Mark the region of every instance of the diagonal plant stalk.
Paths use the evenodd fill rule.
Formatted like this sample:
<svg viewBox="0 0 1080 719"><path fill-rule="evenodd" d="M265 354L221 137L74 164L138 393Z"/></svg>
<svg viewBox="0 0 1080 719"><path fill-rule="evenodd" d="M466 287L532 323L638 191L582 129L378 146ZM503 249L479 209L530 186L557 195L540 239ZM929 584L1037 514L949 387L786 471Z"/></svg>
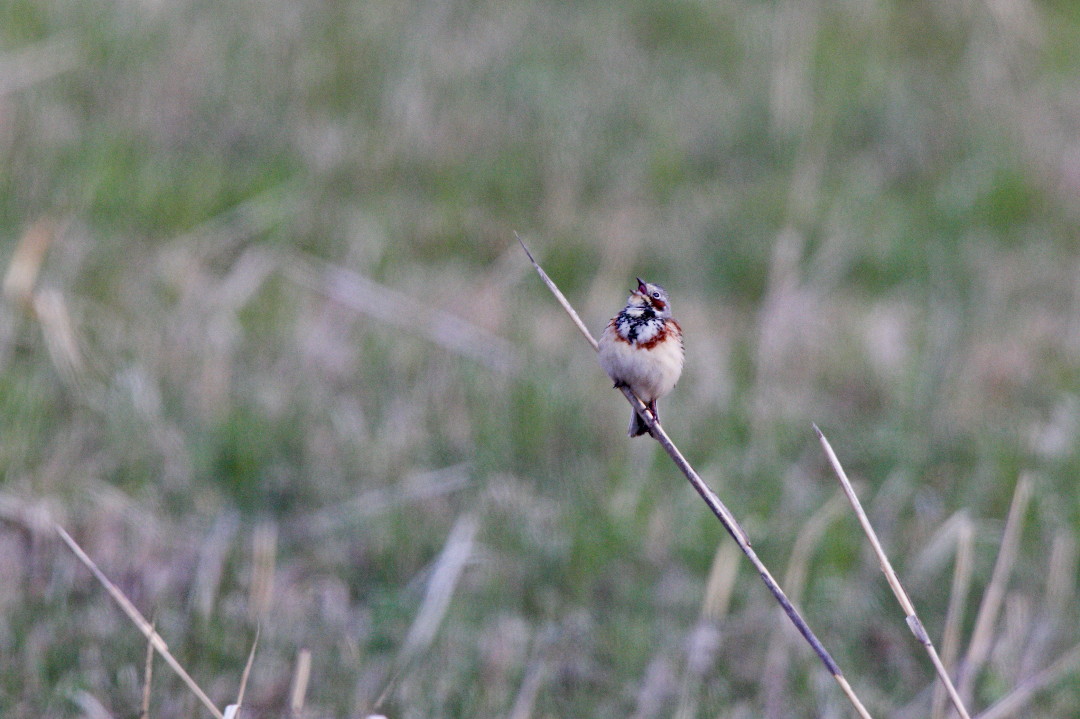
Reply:
<svg viewBox="0 0 1080 719"><path fill-rule="evenodd" d="M217 719L225 719L222 713L170 652L166 644L162 638L128 598L104 574L97 565L75 541L62 526L54 523L54 529L69 548L83 564L87 567L129 618L183 681L204 706Z"/></svg>
<svg viewBox="0 0 1080 719"><path fill-rule="evenodd" d="M814 429L829 461L836 474L847 497L877 557L882 570L905 615L908 627L927 652L941 681L944 685L954 707L963 719L971 718L939 655L923 624L917 615L914 607L884 551L876 534L844 470L826 437L815 424Z"/></svg>
<svg viewBox="0 0 1080 719"><path fill-rule="evenodd" d="M697 473L666 433L660 423L639 398L627 387L620 388L627 400L644 421L650 432L672 459L758 572L766 586L792 622L839 685L862 719L870 719L870 715L831 656L792 603L752 547L746 534L730 511ZM535 259L519 235L514 234L543 281L593 348L598 351L598 344L569 302Z"/></svg>
<svg viewBox="0 0 1080 719"><path fill-rule="evenodd" d="M1026 512L1032 493L1032 478L1023 474L1016 483L999 550L989 583L982 597L966 655L961 663L958 682L961 696L970 698L974 690L974 681L989 657L992 644L993 630L1006 595L1006 588L1018 555L1019 545Z"/></svg>

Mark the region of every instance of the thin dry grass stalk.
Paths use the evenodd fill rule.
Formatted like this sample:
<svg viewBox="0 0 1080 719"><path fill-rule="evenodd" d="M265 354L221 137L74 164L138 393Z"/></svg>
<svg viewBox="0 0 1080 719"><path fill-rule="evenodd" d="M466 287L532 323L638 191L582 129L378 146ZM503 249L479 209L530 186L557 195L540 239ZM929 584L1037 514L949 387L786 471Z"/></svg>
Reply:
<svg viewBox="0 0 1080 719"><path fill-rule="evenodd" d="M412 663L415 658L429 649L446 614L464 568L472 557L475 537L480 524L474 514L466 514L459 518L452 529L440 554L435 562L422 604L405 639L403 646L395 662L396 668L373 707L377 711L387 698L402 674Z"/></svg>
<svg viewBox="0 0 1080 719"><path fill-rule="evenodd" d="M451 352L468 357L500 373L513 375L520 365L520 359L509 342L487 330L452 313L436 308L407 294L378 283L360 274L341 267L306 260L298 255L291 255L281 264L284 275L298 285L316 292L352 310L365 313L410 332L417 332L433 343Z"/></svg>
<svg viewBox="0 0 1080 719"><path fill-rule="evenodd" d="M963 622L963 609L969 592L972 575L974 534L972 523L965 513L958 516L956 557L950 594L942 635L942 662L947 669L954 668L959 649L960 630ZM944 716L946 696L944 686L940 683L935 685L932 703L931 719L939 719Z"/></svg>
<svg viewBox="0 0 1080 719"><path fill-rule="evenodd" d="M722 542L716 551L707 580L705 594L701 609L701 618L711 621L719 621L727 615L735 586L735 582L739 567L737 547L733 547L730 543Z"/></svg>
<svg viewBox="0 0 1080 719"><path fill-rule="evenodd" d="M636 395L626 386L620 389L634 409L642 418L652 435L660 444L738 545L745 556L749 559L776 600L832 676L861 717L868 719L870 715L831 656L792 603L752 547L746 534L730 511L698 474L675 445L657 420ZM569 302L535 259L518 234L514 234L543 281L593 348L598 351L598 344Z"/></svg>
<svg viewBox="0 0 1080 719"><path fill-rule="evenodd" d="M272 601L277 552L278 533L277 524L272 521L261 521L255 527L252 544L252 574L249 595L248 613L250 618L258 621L265 617L270 610Z"/></svg>
<svg viewBox="0 0 1080 719"><path fill-rule="evenodd" d="M962 663L959 681L961 695L968 699L972 694L975 679L989 656L996 622L1005 594L1005 589L1017 555L1023 520L1031 494L1032 480L1025 475L1020 477L1015 488L998 555L991 577L979 608L967 653Z"/></svg>
<svg viewBox="0 0 1080 719"><path fill-rule="evenodd" d="M67 381L73 384L78 383L82 377L85 365L78 335L75 329L76 325L62 293L58 290L51 288L43 288L36 291L33 296L33 306L34 314L41 328L49 356L61 376Z"/></svg>
<svg viewBox="0 0 1080 719"><path fill-rule="evenodd" d="M721 647L723 637L718 624L727 616L736 582L740 563L738 545L721 540L715 553L706 583L699 620L690 631L686 640L686 664L679 690L679 702L673 717L677 719L687 719L698 716L704 681L716 655Z"/></svg>
<svg viewBox="0 0 1080 719"><path fill-rule="evenodd" d="M1003 719L1020 715L1021 711L1038 692L1080 668L1080 645L1077 645L1045 669L1016 686L1011 692L979 715L974 719Z"/></svg>
<svg viewBox="0 0 1080 719"><path fill-rule="evenodd" d="M150 642L157 651L184 682L191 691L216 719L224 719L224 715L213 703L170 652L165 642L153 627L130 601L104 574L95 563L59 524L55 524L54 528L63 541L82 563L87 567L129 618Z"/></svg>
<svg viewBox="0 0 1080 719"><path fill-rule="evenodd" d="M244 705L244 693L247 689L247 678L252 676L252 665L255 661L255 650L259 645L259 631L260 627L255 626L255 638L252 642L252 651L247 652L247 662L244 666L244 672L240 677L240 691L237 692L237 703L225 707L225 719L233 719L240 716L240 710Z"/></svg>
<svg viewBox="0 0 1080 719"><path fill-rule="evenodd" d="M800 601L807 582L812 552L817 549L829 525L841 515L843 508L843 497L838 493L818 510L805 524L796 538L783 583L785 590L796 603ZM787 686L787 675L790 659L788 634L780 631L782 625L776 624L767 647L764 674L765 679L763 683L766 693L764 717L787 717L788 710L783 701L783 693Z"/></svg>
<svg viewBox="0 0 1080 719"><path fill-rule="evenodd" d="M48 248L52 243L57 233L57 223L51 218L46 217L38 220L31 225L21 237L13 253L2 284L3 295L7 300L22 305L25 310L32 310L34 292Z"/></svg>
<svg viewBox="0 0 1080 719"><path fill-rule="evenodd" d="M151 691L154 649L152 642L148 642L145 660L143 690L139 717L142 719L149 719L149 711ZM151 629L156 632L156 619L151 622Z"/></svg>
<svg viewBox="0 0 1080 719"><path fill-rule="evenodd" d="M303 647L298 654L290 692L290 708L291 716L296 717L302 716L305 704L311 669L311 650Z"/></svg>
<svg viewBox="0 0 1080 719"><path fill-rule="evenodd" d="M236 702L226 708L226 717L228 717L230 710L234 710L238 714L242 706L244 697L259 639L261 628L257 626L251 649L242 674Z"/></svg>
<svg viewBox="0 0 1080 719"><path fill-rule="evenodd" d="M929 656L942 683L945 687L954 706L963 719L970 719L970 715L946 670L910 599L907 594L882 547L874 530L844 470L827 439L815 424L814 429L824 450L859 521L872 546L884 574L905 615L908 626L917 639L924 647Z"/></svg>
<svg viewBox="0 0 1080 719"><path fill-rule="evenodd" d="M508 719L531 719L535 706L537 696L548 672L547 663L543 657L538 657L527 666Z"/></svg>
<svg viewBox="0 0 1080 719"><path fill-rule="evenodd" d="M1017 676L1031 676L1042 663L1056 639L1061 636L1066 618L1071 616L1071 606L1075 599L1075 584L1077 573L1077 545L1070 529L1062 528L1055 531L1047 566L1041 613L1042 619L1032 633L1019 665Z"/></svg>

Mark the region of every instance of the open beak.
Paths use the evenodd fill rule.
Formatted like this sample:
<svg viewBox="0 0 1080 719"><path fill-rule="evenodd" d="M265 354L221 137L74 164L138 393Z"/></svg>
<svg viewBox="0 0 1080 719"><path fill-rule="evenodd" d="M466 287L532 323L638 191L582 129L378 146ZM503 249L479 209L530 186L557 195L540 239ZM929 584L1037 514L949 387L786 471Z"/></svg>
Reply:
<svg viewBox="0 0 1080 719"><path fill-rule="evenodd" d="M638 292L643 295L647 295L647 287L645 282L641 278L637 277L636 279L638 283L637 293Z"/></svg>

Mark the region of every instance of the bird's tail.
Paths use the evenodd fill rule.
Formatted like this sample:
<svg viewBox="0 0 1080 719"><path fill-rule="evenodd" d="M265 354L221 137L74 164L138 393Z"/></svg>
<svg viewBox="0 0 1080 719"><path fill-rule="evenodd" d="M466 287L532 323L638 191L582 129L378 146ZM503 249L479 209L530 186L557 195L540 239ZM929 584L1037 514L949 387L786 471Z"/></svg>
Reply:
<svg viewBox="0 0 1080 719"><path fill-rule="evenodd" d="M628 430L628 436L632 438L650 433L647 425L639 415L636 410L632 410L632 414ZM647 406L653 411L654 417L657 417L655 407L655 403L651 403Z"/></svg>

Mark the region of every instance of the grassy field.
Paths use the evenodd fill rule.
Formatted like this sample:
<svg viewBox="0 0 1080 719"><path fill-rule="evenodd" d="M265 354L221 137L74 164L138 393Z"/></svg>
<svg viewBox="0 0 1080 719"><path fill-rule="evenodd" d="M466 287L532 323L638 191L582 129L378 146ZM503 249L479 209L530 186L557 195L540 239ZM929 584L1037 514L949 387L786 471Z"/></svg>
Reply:
<svg viewBox="0 0 1080 719"><path fill-rule="evenodd" d="M245 717L535 717L850 717L853 711L704 506L652 440L625 438L628 409L513 240L517 230L596 333L622 303L636 274L667 286L687 337L687 371L662 408L666 430L745 526L759 554L780 578L794 561L806 578L790 587L809 621L875 717L929 717L934 672L899 611L851 514L830 504L838 489L811 426L829 435L935 642L953 599L964 656L997 556L1015 485L1027 476L1032 492L969 707L979 712L1032 680L1078 643L1076 583L1080 506L1080 4L1047 2L546 2L67 2L6 0L0 9L0 414L0 714L7 719L140 716L146 641L51 529L58 521L157 628L175 655L220 708L234 700L257 627L260 633L245 700ZM159 658L149 687L152 719L210 716ZM1015 715L1056 718L1080 715L1078 667L1068 666ZM971 549L970 588L952 590L958 547ZM310 676L298 711L297 668L310 655Z"/></svg>

